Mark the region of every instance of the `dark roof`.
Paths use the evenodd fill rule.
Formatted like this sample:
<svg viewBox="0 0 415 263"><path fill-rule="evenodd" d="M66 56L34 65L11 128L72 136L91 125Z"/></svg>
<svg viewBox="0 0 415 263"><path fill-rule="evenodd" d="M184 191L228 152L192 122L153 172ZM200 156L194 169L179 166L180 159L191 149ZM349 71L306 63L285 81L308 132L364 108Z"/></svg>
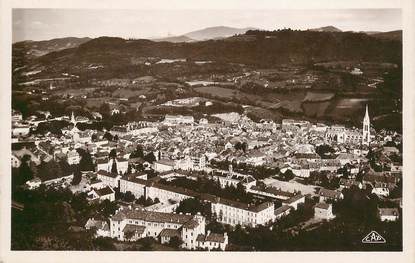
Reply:
<svg viewBox="0 0 415 263"><path fill-rule="evenodd" d="M169 213L156 212L152 211L137 210L133 210L127 209L129 210L119 210L113 217L112 215L112 220L120 221L124 219L134 219L141 220L149 222L172 223L183 224L194 218L190 215L185 215Z"/></svg>
<svg viewBox="0 0 415 263"><path fill-rule="evenodd" d="M133 232L138 234L141 235L145 230L145 226L142 226L130 224L126 224L126 225L122 231L125 233L129 232Z"/></svg>
<svg viewBox="0 0 415 263"><path fill-rule="evenodd" d="M173 237L175 236L180 237L180 234L178 230L176 229L170 229L167 228L163 229L160 233L160 237Z"/></svg>
<svg viewBox="0 0 415 263"><path fill-rule="evenodd" d="M287 203L289 204L297 201L305 197L305 196L301 194L298 194L292 197L287 200L283 201L283 203Z"/></svg>
<svg viewBox="0 0 415 263"><path fill-rule="evenodd" d="M286 211L291 209L291 207L287 205L284 205L274 210L274 215L278 215L285 212Z"/></svg>
<svg viewBox="0 0 415 263"><path fill-rule="evenodd" d="M196 239L196 241L201 242L206 242L204 241L211 242L223 243L225 242L225 238L223 234L211 233L207 236L203 235L204 234L199 234Z"/></svg>
<svg viewBox="0 0 415 263"><path fill-rule="evenodd" d="M105 187L100 189L96 189L95 191L99 196L103 196L111 194L115 193L114 192L114 191L111 187L107 186Z"/></svg>
<svg viewBox="0 0 415 263"><path fill-rule="evenodd" d="M340 198L341 194L342 193L335 190L333 190L322 188L320 188L319 193L320 196L328 197L329 198L336 199Z"/></svg>
<svg viewBox="0 0 415 263"><path fill-rule="evenodd" d="M325 209L325 210L329 209L330 205L326 203L317 203L315 206L316 208Z"/></svg>
<svg viewBox="0 0 415 263"><path fill-rule="evenodd" d="M193 220L191 220L187 222L183 225L183 228L192 229L196 228L199 224L198 222L192 219Z"/></svg>
<svg viewBox="0 0 415 263"><path fill-rule="evenodd" d="M225 238L224 235L215 233L211 233L207 236L206 236L205 240L208 241L213 242L217 242L221 243L225 242Z"/></svg>

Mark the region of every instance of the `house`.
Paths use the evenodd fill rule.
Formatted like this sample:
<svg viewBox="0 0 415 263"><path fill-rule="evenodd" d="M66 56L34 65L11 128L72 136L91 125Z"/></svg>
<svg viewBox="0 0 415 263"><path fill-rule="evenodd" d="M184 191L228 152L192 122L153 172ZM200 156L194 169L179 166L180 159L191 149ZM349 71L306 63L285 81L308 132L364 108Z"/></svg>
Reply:
<svg viewBox="0 0 415 263"><path fill-rule="evenodd" d="M283 201L282 204L288 206L292 207L295 211L296 209L297 211L299 203L300 204L304 204L305 202L305 195L299 194L296 195L288 199Z"/></svg>
<svg viewBox="0 0 415 263"><path fill-rule="evenodd" d="M329 220L334 218L335 217L332 212L332 206L331 204L323 203L317 203L314 208L314 216L315 218Z"/></svg>
<svg viewBox="0 0 415 263"><path fill-rule="evenodd" d="M164 119L163 123L167 125L188 124L190 124L194 123L194 117L192 116L173 115L165 115L165 119Z"/></svg>
<svg viewBox="0 0 415 263"><path fill-rule="evenodd" d="M380 182L376 182L372 185L373 187L371 193L373 193L377 195L378 196L382 196L386 197L389 196L390 192L390 189L388 187L386 183Z"/></svg>
<svg viewBox="0 0 415 263"><path fill-rule="evenodd" d="M128 168L128 161L127 159L118 157L119 158L111 158L97 159L96 163L97 167L97 170L103 170L108 172L112 172L112 170L114 162L115 162L116 168L118 173L123 174L124 174L127 172Z"/></svg>
<svg viewBox="0 0 415 263"><path fill-rule="evenodd" d="M339 191L322 188L320 188L318 193L319 197L319 202L332 201L336 201L338 200L343 199L343 194L340 192Z"/></svg>
<svg viewBox="0 0 415 263"><path fill-rule="evenodd" d="M27 187L31 190L34 189L38 188L41 184L41 180L37 177L34 178L26 182Z"/></svg>
<svg viewBox="0 0 415 263"><path fill-rule="evenodd" d="M136 198L140 198L141 196L145 196L145 190L146 186L148 183L146 180L139 178L133 175L125 175L127 176L123 176L120 180L120 192L124 193L129 192L131 192Z"/></svg>
<svg viewBox="0 0 415 263"><path fill-rule="evenodd" d="M99 170L97 173L97 179L101 180L104 185L110 186L113 188L117 188L119 184L119 181L121 177L120 175L114 174L103 170Z"/></svg>
<svg viewBox="0 0 415 263"><path fill-rule="evenodd" d="M145 231L146 227L144 226L137 225L131 224L126 224L122 231L123 232L124 240L125 241L135 241L139 239L143 238L146 236Z"/></svg>
<svg viewBox="0 0 415 263"><path fill-rule="evenodd" d="M93 201L99 200L100 201L107 200L111 201L111 202L115 200L115 192L110 186L106 186L106 187L98 189L92 189L88 194L88 200Z"/></svg>
<svg viewBox="0 0 415 263"><path fill-rule="evenodd" d="M181 238L181 236L180 232L176 229L171 229L165 228L160 232L160 236L159 234L161 244L168 244L173 237Z"/></svg>
<svg viewBox="0 0 415 263"><path fill-rule="evenodd" d="M199 214L195 215L183 214L165 213L141 210L137 209L133 210L134 209L118 209L114 215L110 217L110 236L121 241L125 241L129 240L133 237L139 238L146 237L151 237L158 239L164 229L174 229L180 233L180 237L183 241L182 247L188 249L196 249L197 245L196 238L201 234L205 234L205 218ZM163 232L163 242L167 242L168 235L172 235L171 230ZM131 236L128 232L136 233Z"/></svg>
<svg viewBox="0 0 415 263"><path fill-rule="evenodd" d="M243 225L250 225L254 227L258 225L265 225L275 220L274 209L274 204L271 202L265 202L256 206L222 198L216 197L211 201L212 214L216 214L218 222L234 226L238 224Z"/></svg>
<svg viewBox="0 0 415 263"><path fill-rule="evenodd" d="M67 152L67 161L69 165L76 164L78 164L81 158L77 151L74 149L72 149Z"/></svg>
<svg viewBox="0 0 415 263"><path fill-rule="evenodd" d="M399 212L398 208L378 208L378 214L381 221L394 221L398 220L399 216Z"/></svg>
<svg viewBox="0 0 415 263"><path fill-rule="evenodd" d="M274 214L276 219L279 219L289 214L292 208L291 206L286 205L282 205L282 206L276 209L275 208Z"/></svg>
<svg viewBox="0 0 415 263"><path fill-rule="evenodd" d="M353 179L341 178L339 182L340 188L340 190L344 189L348 189L352 187L353 186L357 187L357 188L361 189L363 188L363 184L360 182Z"/></svg>
<svg viewBox="0 0 415 263"><path fill-rule="evenodd" d="M110 235L110 229L108 223L105 221L100 220L96 220L93 218L89 218L86 224L85 225L85 229L90 230L90 229L95 230L94 236L97 237L109 237Z"/></svg>
<svg viewBox="0 0 415 263"><path fill-rule="evenodd" d="M196 240L198 249L199 248L204 249L210 250L209 251L213 249L225 251L228 244L228 236L226 232L223 234L212 233L210 232L212 231L208 230L206 235L200 234L198 236Z"/></svg>

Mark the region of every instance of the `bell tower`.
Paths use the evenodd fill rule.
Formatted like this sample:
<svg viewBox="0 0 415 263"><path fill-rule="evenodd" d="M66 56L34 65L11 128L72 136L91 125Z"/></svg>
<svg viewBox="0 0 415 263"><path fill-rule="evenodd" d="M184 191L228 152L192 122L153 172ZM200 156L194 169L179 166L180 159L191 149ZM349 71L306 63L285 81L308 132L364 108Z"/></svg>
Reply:
<svg viewBox="0 0 415 263"><path fill-rule="evenodd" d="M366 104L366 110L365 115L363 121L363 126L362 143L364 145L369 145L370 143L370 119L368 111L368 107Z"/></svg>

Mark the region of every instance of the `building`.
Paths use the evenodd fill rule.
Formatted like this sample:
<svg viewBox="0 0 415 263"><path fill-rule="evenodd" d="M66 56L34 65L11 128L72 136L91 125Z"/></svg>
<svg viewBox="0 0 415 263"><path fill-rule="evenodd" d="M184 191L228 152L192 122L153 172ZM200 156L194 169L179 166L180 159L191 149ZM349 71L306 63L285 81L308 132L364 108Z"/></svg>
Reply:
<svg viewBox="0 0 415 263"><path fill-rule="evenodd" d="M210 230L208 230L206 235L200 234L199 235L196 240L197 242L197 247L202 249L213 250L213 249L225 251L228 243L228 236L226 232L223 234L219 234L213 233L212 234Z"/></svg>
<svg viewBox="0 0 415 263"><path fill-rule="evenodd" d="M175 166L175 162L173 160L165 159L161 159L159 160L154 162L153 165L153 169L157 172L162 172L171 171L173 170Z"/></svg>
<svg viewBox="0 0 415 263"><path fill-rule="evenodd" d="M188 249L197 249L197 238L200 234L205 235L205 218L199 214L195 215L185 214L163 213L136 209L137 210L127 209L119 209L110 219L110 236L121 241L129 240L133 237L152 237L156 239L161 239L164 243L168 242L171 237L176 235L175 231L180 234L180 237L183 242L182 247Z"/></svg>
<svg viewBox="0 0 415 263"><path fill-rule="evenodd" d="M75 164L79 164L80 159L81 159L79 154L78 153L75 149L72 149L67 152L67 161L69 165Z"/></svg>
<svg viewBox="0 0 415 263"><path fill-rule="evenodd" d="M399 216L399 212L398 208L378 208L378 214L381 221L394 221L398 220Z"/></svg>
<svg viewBox="0 0 415 263"><path fill-rule="evenodd" d="M109 237L110 235L110 229L108 223L105 221L100 220L96 220L93 218L89 218L86 224L85 225L85 229L90 230L95 230L94 236L97 237Z"/></svg>
<svg viewBox="0 0 415 263"><path fill-rule="evenodd" d="M121 176L116 174L111 173L103 170L99 170L97 173L97 179L101 180L104 185L110 186L113 188L117 188L119 184L119 181Z"/></svg>
<svg viewBox="0 0 415 263"><path fill-rule="evenodd" d="M343 199L343 194L340 192L339 191L322 188L321 187L318 193L319 197L319 202L333 201L337 201L338 200Z"/></svg>
<svg viewBox="0 0 415 263"><path fill-rule="evenodd" d="M174 115L165 115L165 118L163 122L164 124L169 125L187 124L193 124L194 122L194 117L192 116Z"/></svg>
<svg viewBox="0 0 415 263"><path fill-rule="evenodd" d="M116 158L112 158L98 159L96 162L98 172L100 170L102 170L108 172L112 172L112 168L115 161L116 168L118 173L120 174L124 174L127 172L128 168L128 160L124 158L120 157Z"/></svg>
<svg viewBox="0 0 415 263"><path fill-rule="evenodd" d="M371 140L370 135L370 119L368 111L368 107L366 104L366 108L365 115L363 121L363 127L362 140L362 144L365 145L369 145Z"/></svg>
<svg viewBox="0 0 415 263"><path fill-rule="evenodd" d="M128 176L123 176L120 180L120 192L124 193L129 192L131 192L137 199L141 197L141 196L145 196L145 189L148 184L149 183L145 180L141 179L136 176L132 175L126 175Z"/></svg>
<svg viewBox="0 0 415 263"><path fill-rule="evenodd" d="M335 218L335 217L332 212L332 206L331 204L323 203L317 203L314 208L314 216L315 218L329 220Z"/></svg>
<svg viewBox="0 0 415 263"><path fill-rule="evenodd" d="M88 194L87 200L88 199L90 201L102 201L104 200L115 201L115 191L109 186L104 187L99 189L92 189Z"/></svg>
<svg viewBox="0 0 415 263"><path fill-rule="evenodd" d="M282 205L282 206L276 209L275 208L274 214L276 219L279 219L287 215L291 212L292 208L291 206L286 205Z"/></svg>
<svg viewBox="0 0 415 263"><path fill-rule="evenodd" d="M305 202L305 195L299 194L296 195L288 199L283 201L282 204L288 206L292 207L295 211L296 210L298 209L298 205L304 204Z"/></svg>
<svg viewBox="0 0 415 263"><path fill-rule="evenodd" d="M12 125L12 136L19 137L25 136L29 135L30 131L30 126L28 125L20 125L15 124L17 125Z"/></svg>
<svg viewBox="0 0 415 263"><path fill-rule="evenodd" d="M226 224L229 224L233 226L238 225L249 225L254 227L258 225L265 225L274 221L275 220L274 209L274 204L270 202L265 202L261 204L256 206L239 202L217 197L211 200L211 204L212 214L216 215L218 222Z"/></svg>

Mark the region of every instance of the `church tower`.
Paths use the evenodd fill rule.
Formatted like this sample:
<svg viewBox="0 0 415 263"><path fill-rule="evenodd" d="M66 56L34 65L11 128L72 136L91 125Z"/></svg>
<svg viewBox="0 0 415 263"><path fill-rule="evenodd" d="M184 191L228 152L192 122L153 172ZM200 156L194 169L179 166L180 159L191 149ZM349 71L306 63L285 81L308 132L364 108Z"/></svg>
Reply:
<svg viewBox="0 0 415 263"><path fill-rule="evenodd" d="M363 129L362 144L365 145L369 145L370 141L370 119L368 111L368 107L366 104L366 110L365 115L363 121Z"/></svg>
<svg viewBox="0 0 415 263"><path fill-rule="evenodd" d="M72 110L71 119L71 123L75 126L76 126L76 122L75 117L73 112Z"/></svg>

